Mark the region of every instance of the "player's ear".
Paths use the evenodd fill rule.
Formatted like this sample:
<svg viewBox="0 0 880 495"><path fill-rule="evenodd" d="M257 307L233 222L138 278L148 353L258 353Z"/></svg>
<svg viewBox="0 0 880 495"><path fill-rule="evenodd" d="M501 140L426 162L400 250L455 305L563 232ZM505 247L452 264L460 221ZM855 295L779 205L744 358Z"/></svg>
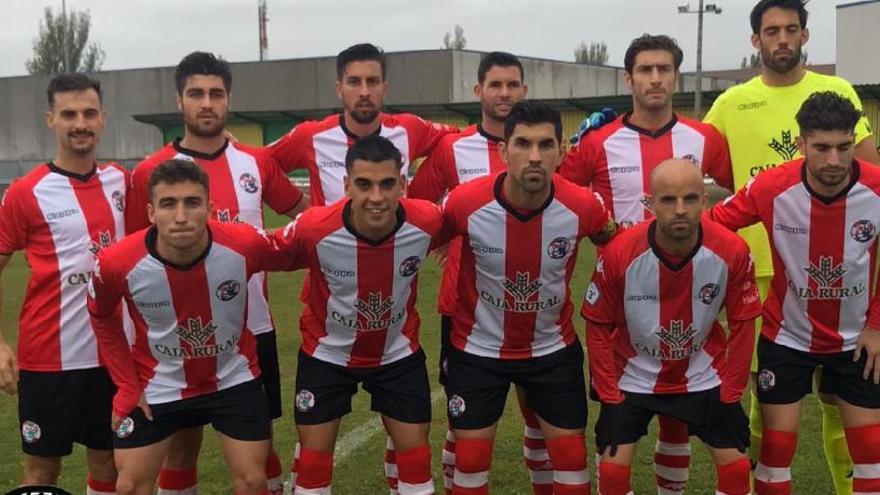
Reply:
<svg viewBox="0 0 880 495"><path fill-rule="evenodd" d="M524 83L523 84L523 96L524 98L527 97L528 93L528 85Z"/></svg>
<svg viewBox="0 0 880 495"><path fill-rule="evenodd" d="M147 203L147 213L150 224L155 224L154 215L155 217L155 211L152 199Z"/></svg>
<svg viewBox="0 0 880 495"><path fill-rule="evenodd" d="M507 145L506 141L500 141L498 144L498 150L502 160L505 164L508 163L508 152Z"/></svg>
<svg viewBox="0 0 880 495"><path fill-rule="evenodd" d="M335 84L335 88L337 96L341 101L342 99L342 87L343 83L341 80L337 80Z"/></svg>
<svg viewBox="0 0 880 495"><path fill-rule="evenodd" d="M702 209L704 210L708 209L709 205L709 197L708 192L704 191L701 199Z"/></svg>
<svg viewBox="0 0 880 495"><path fill-rule="evenodd" d="M633 87L633 81L632 74L629 72L625 70L624 73L624 81L627 87L628 87L631 91Z"/></svg>
<svg viewBox="0 0 880 495"><path fill-rule="evenodd" d="M177 109L182 112L183 111L182 104L182 95L179 91L176 96L176 101Z"/></svg>
<svg viewBox="0 0 880 495"><path fill-rule="evenodd" d="M474 84L473 90L474 94L478 100L481 98L482 91L482 87L480 83L479 82Z"/></svg>
<svg viewBox="0 0 880 495"><path fill-rule="evenodd" d="M750 38L751 39L751 43L754 48L760 51L761 46L760 45L760 35L758 34L752 34Z"/></svg>
<svg viewBox="0 0 880 495"><path fill-rule="evenodd" d="M46 123L47 127L51 129L53 121L54 115L54 113L51 109L46 111L45 115Z"/></svg>
<svg viewBox="0 0 880 495"><path fill-rule="evenodd" d="M803 135L799 135L796 140L796 145L798 150L801 154L805 156L806 154L806 143L804 138Z"/></svg>
<svg viewBox="0 0 880 495"><path fill-rule="evenodd" d="M350 191L351 185L349 176L346 173L343 178L344 190L344 194L349 197L350 197Z"/></svg>
<svg viewBox="0 0 880 495"><path fill-rule="evenodd" d="M802 31L801 40L801 44L803 45L807 43L809 39L809 29L805 27Z"/></svg>

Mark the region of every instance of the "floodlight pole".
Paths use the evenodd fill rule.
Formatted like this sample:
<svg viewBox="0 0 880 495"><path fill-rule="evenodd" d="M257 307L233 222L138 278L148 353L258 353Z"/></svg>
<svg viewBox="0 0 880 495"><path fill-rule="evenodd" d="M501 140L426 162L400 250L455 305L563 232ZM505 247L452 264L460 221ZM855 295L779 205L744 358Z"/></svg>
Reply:
<svg viewBox="0 0 880 495"><path fill-rule="evenodd" d="M722 9L714 4L709 4L704 6L704 0L699 0L699 5L697 10L691 10L689 5L683 5L678 7L678 13L683 14L697 14L698 18L697 48L696 69L696 76L694 96L694 118L699 119L702 117L702 57L703 23L703 16L704 12L721 14Z"/></svg>

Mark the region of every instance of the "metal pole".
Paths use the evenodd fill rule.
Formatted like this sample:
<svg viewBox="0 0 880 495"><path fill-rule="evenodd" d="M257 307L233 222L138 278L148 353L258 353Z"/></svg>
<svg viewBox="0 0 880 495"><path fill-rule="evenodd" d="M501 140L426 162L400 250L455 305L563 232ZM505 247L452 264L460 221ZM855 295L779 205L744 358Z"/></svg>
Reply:
<svg viewBox="0 0 880 495"><path fill-rule="evenodd" d="M701 110L702 88L702 48L703 26L704 0L699 0L698 15L698 32L697 47L696 70L695 98L694 101L694 118L698 120L702 119Z"/></svg>
<svg viewBox="0 0 880 495"><path fill-rule="evenodd" d="M66 4L66 0L62 0L62 29L61 33L62 37L62 45L63 59L64 67L62 72L70 72L69 52L68 48L67 35L67 23Z"/></svg>

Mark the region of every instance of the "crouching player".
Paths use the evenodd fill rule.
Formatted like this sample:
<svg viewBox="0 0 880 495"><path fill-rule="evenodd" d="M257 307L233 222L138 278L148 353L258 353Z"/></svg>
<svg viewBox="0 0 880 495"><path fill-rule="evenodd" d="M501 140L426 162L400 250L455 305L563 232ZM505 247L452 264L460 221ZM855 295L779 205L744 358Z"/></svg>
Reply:
<svg viewBox="0 0 880 495"><path fill-rule="evenodd" d="M748 422L739 402L748 380L754 337L754 320L761 312L752 263L746 243L720 225L700 218L707 201L701 171L689 161L672 159L662 163L651 173L651 193L646 197L657 218L624 231L605 247L586 293L582 314L585 318L592 381L601 401L600 416L596 425L597 447L602 456L599 469L599 493L606 495L631 494L630 469L637 441L647 433L647 426L653 416L663 414L680 420L707 445L718 471L716 494L749 494L750 463L744 453L749 441ZM721 308L726 308L729 325L729 339L717 320Z"/></svg>
<svg viewBox="0 0 880 495"><path fill-rule="evenodd" d="M371 408L382 414L382 421L396 449L399 495L434 494L428 437L431 414L430 392L424 354L418 342L420 319L415 307L418 271L442 225L439 208L430 202L403 198L405 179L401 172L402 155L392 142L382 136L367 136L356 141L346 153L344 186L347 198L329 206L312 207L274 236L280 247L292 253L295 268L310 268L304 296L305 306L300 321L302 336L296 378L295 419L300 447L295 494L324 495L330 493L334 448L341 418L351 411L351 399L360 383L372 396Z"/></svg>
<svg viewBox="0 0 880 495"><path fill-rule="evenodd" d="M171 435L192 422L211 423L219 433L220 443L233 477L235 494L261 494L266 488L265 465L269 450L270 422L268 407L260 384L255 338L246 328L249 278L256 272L285 269L292 260L275 246L274 242L249 225L207 222L211 211L207 175L192 161L170 160L157 167L150 177L148 213L153 226L138 232L100 253L90 285L88 305L100 350L118 390L113 401L113 428L115 432L115 459L118 470L117 489L118 494L151 494L160 468L170 448ZM125 302L135 322L136 337L130 349L121 327L121 299Z"/></svg>

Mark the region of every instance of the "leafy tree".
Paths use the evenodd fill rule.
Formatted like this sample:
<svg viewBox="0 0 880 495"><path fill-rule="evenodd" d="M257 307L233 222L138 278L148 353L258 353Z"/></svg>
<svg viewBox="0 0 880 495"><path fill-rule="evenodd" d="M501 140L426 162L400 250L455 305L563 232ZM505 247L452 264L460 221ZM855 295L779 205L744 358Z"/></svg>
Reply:
<svg viewBox="0 0 880 495"><path fill-rule="evenodd" d="M94 72L100 70L106 55L97 42L89 43L91 20L89 12L54 13L51 7L46 7L40 26L39 35L33 40L33 58L26 61L26 68L30 74L54 74L66 72Z"/></svg>
<svg viewBox="0 0 880 495"><path fill-rule="evenodd" d="M456 24L454 27L454 33L446 32L443 38L443 44L445 49L453 49L460 50L466 48L467 41L464 35L464 30L460 25Z"/></svg>
<svg viewBox="0 0 880 495"><path fill-rule="evenodd" d="M594 65L605 65L609 59L606 42L591 42L589 45L583 41L574 49L575 62L578 63Z"/></svg>

